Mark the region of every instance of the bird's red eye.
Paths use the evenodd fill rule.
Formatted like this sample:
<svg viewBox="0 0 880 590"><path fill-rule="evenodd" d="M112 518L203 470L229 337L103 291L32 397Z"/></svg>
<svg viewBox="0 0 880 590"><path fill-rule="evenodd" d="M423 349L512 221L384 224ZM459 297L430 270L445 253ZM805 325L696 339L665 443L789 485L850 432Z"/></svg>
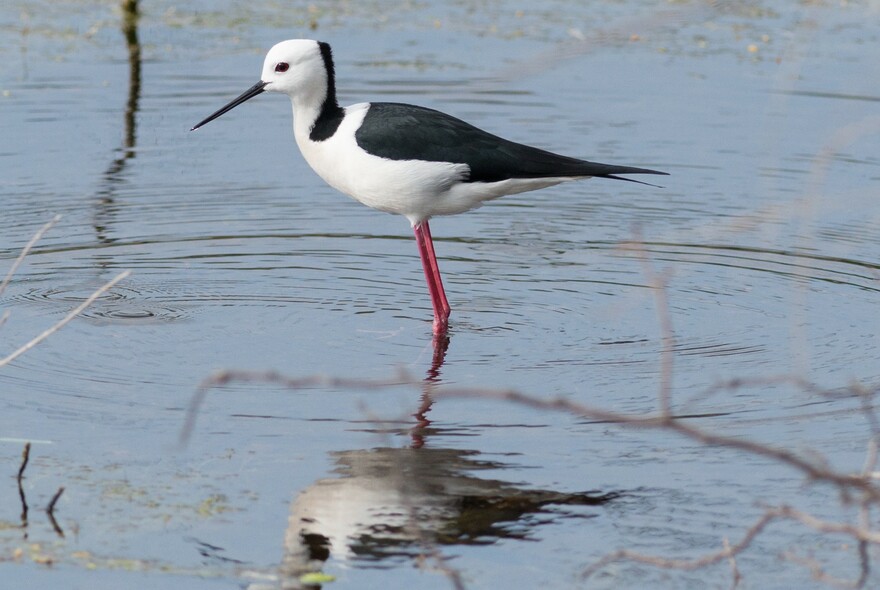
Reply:
<svg viewBox="0 0 880 590"><path fill-rule="evenodd" d="M285 62L279 62L275 67L275 72L281 73L286 72L289 68L289 64Z"/></svg>

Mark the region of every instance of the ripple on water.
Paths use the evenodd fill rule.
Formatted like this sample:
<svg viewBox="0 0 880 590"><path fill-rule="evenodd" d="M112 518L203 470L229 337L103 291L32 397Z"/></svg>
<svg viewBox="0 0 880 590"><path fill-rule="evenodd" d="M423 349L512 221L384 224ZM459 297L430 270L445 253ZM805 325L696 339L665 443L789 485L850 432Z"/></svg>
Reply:
<svg viewBox="0 0 880 590"><path fill-rule="evenodd" d="M859 259L827 256L805 251L768 249L736 245L704 244L647 243L646 250L656 260L688 264L712 265L770 274L800 281L813 282L824 282L855 287L869 291L880 291L880 285L877 281L880 264Z"/></svg>
<svg viewBox="0 0 880 590"><path fill-rule="evenodd" d="M106 320L140 322L170 322L186 319L189 311L171 303L179 299L179 295L164 291L158 287L151 288L140 283L135 287L123 285L118 285L98 299L81 313L80 317L96 320ZM23 292L3 298L3 306L12 306L18 303L27 303L45 305L55 309L63 304L65 310L71 309L85 301L94 291L93 287L78 286L67 288L53 286L49 287L32 287Z"/></svg>

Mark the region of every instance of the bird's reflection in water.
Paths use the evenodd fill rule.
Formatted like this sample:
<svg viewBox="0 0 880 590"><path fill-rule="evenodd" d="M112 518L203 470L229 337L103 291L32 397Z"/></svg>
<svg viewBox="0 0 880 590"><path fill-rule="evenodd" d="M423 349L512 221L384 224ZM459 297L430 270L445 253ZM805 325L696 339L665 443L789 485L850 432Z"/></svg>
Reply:
<svg viewBox="0 0 880 590"><path fill-rule="evenodd" d="M480 471L508 469L513 466L481 458L477 451L436 448L425 445L429 436L435 441L444 434L427 417L433 403L433 391L441 384L441 371L450 345L450 335L445 333L434 335L432 360L423 382L419 408L413 415L417 423L409 430L411 445L407 448L386 447L332 453L336 466L334 476L319 480L301 492L292 503L284 543L284 555L280 569L281 587L287 590L319 588L320 573L328 560L377 564L383 560L413 558L434 553L434 548L445 546L491 544L503 539L530 539L534 528L568 516L589 517L583 509L573 510L572 506L600 506L618 497L620 493L591 491L574 493L528 488L521 484L478 477Z"/></svg>
<svg viewBox="0 0 880 590"><path fill-rule="evenodd" d="M424 446L426 437L430 432L431 421L426 417L433 404L432 392L440 382L441 369L446 357L450 342L450 337L447 332L439 335L434 335L432 340L433 352L431 365L422 384L422 393L419 408L413 415L416 420L415 426L410 430L411 444L412 448L420 448Z"/></svg>
<svg viewBox="0 0 880 590"><path fill-rule="evenodd" d="M594 492L570 493L528 488L509 482L478 477L480 471L510 468L505 464L484 460L474 451L426 448L378 448L334 453L336 465L335 476L317 481L298 495L292 504L285 539L285 551L280 571L283 589L316 588L303 581L305 575L321 571L325 562L331 558L341 561L377 562L392 558L416 557L425 553L427 546L469 545L490 544L502 539L530 539L535 527L566 516L585 517L584 510L565 509L572 506L599 506L616 498L620 494Z"/></svg>

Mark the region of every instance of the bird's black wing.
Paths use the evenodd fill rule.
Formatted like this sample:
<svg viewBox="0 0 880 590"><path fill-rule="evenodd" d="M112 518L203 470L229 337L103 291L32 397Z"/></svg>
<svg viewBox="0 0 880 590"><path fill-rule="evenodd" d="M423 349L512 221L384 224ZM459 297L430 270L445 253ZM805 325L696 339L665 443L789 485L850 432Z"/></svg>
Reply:
<svg viewBox="0 0 880 590"><path fill-rule="evenodd" d="M622 174L668 174L663 172L641 168L602 164L564 156L500 138L454 117L432 109L399 103L371 103L362 124L355 134L358 145L373 155L394 160L419 160L467 164L470 170L469 182L492 182L515 178L538 178L590 176L630 180L616 176Z"/></svg>

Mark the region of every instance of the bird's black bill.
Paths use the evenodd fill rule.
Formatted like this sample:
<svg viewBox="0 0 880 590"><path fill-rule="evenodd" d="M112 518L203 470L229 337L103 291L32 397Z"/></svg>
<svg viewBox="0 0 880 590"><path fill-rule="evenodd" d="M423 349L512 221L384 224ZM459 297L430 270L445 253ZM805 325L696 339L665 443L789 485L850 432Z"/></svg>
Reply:
<svg viewBox="0 0 880 590"><path fill-rule="evenodd" d="M195 130L213 120L219 117L235 107L260 94L263 92L267 82L260 81L232 101L191 128L191 131Z"/></svg>

